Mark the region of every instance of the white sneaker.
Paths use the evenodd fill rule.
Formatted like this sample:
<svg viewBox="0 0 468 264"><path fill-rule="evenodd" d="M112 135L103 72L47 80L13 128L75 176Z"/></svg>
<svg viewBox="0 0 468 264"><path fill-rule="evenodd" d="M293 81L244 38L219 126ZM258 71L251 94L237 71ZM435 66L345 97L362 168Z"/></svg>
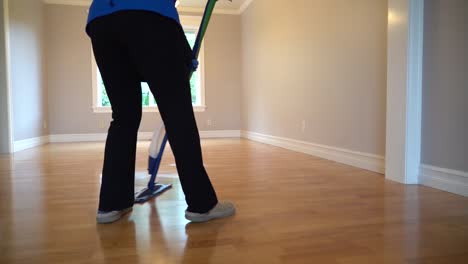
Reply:
<svg viewBox="0 0 468 264"><path fill-rule="evenodd" d="M199 213L195 213L187 211L185 213L185 218L190 221L195 222L204 222L215 219L220 218L228 217L234 215L235 213L235 209L234 205L230 202L219 202L216 206L207 213L201 214Z"/></svg>
<svg viewBox="0 0 468 264"><path fill-rule="evenodd" d="M102 224L111 223L116 221L123 217L124 215L132 210L132 207L131 207L118 211L112 211L108 212L98 211L96 218L97 222L97 223Z"/></svg>

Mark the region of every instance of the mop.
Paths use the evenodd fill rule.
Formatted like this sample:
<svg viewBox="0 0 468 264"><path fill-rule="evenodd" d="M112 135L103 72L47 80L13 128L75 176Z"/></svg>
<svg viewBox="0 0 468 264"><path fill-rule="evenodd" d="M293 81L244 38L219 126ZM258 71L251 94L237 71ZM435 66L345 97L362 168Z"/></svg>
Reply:
<svg viewBox="0 0 468 264"><path fill-rule="evenodd" d="M151 176L146 188L136 193L135 202L138 203L143 203L161 194L172 187L172 184L165 184L157 183L156 180L157 175L167 141L167 136L163 122L155 131L153 135L149 150L148 168L148 172ZM208 0L194 46L193 50L194 58L198 58L201 45L214 9L218 0ZM189 75L189 79L191 78L193 73L196 70L192 70Z"/></svg>

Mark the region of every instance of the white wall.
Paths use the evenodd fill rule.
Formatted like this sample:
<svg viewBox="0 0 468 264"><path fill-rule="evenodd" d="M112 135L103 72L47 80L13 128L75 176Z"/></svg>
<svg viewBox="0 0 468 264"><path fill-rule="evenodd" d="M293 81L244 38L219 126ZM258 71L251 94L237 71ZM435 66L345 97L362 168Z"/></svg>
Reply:
<svg viewBox="0 0 468 264"><path fill-rule="evenodd" d="M468 43L468 0L426 0L425 7L425 25L423 97L422 163L439 167L468 172Z"/></svg>
<svg viewBox="0 0 468 264"><path fill-rule="evenodd" d="M45 40L47 51L47 77L49 88L48 98L49 104L50 134L75 134L106 133L111 114L93 113L92 109L91 48L90 41L84 30L87 14L86 7L59 5L46 5ZM240 88L241 84L240 71L240 16L222 15L214 15L205 39L205 99L207 107L206 111L196 113L199 130L240 130ZM141 132L152 132L160 121L159 113L144 113L140 128ZM207 126L207 120L212 120L212 126Z"/></svg>
<svg viewBox="0 0 468 264"><path fill-rule="evenodd" d="M13 117L14 139L16 141L38 137L48 134L47 128L42 127L47 118L47 90L44 77L44 53L43 38L44 34L43 27L43 6L42 1L30 0L9 0L9 8L10 28L9 26L10 38L11 74Z"/></svg>
<svg viewBox="0 0 468 264"><path fill-rule="evenodd" d="M284 1L255 0L242 16L243 89L241 102L243 130L308 142L381 156L385 154L386 70L387 0L361 0L346 1L342 0L306 0ZM305 131L302 133L302 120L305 120Z"/></svg>
<svg viewBox="0 0 468 264"><path fill-rule="evenodd" d="M468 2L464 0L426 0L424 16L424 55L422 100L421 167L419 180L421 184L462 195L468 196L468 82L468 53L466 49L468 45Z"/></svg>

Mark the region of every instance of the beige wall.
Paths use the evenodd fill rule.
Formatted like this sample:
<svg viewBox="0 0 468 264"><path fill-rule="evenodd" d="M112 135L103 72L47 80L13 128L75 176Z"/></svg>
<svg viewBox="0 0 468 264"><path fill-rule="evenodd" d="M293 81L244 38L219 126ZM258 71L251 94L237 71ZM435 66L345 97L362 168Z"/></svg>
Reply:
<svg viewBox="0 0 468 264"><path fill-rule="evenodd" d="M468 56L468 0L425 0L424 53L423 86L422 163L439 167L464 171L468 171Z"/></svg>
<svg viewBox="0 0 468 264"><path fill-rule="evenodd" d="M305 0L283 1L255 0L242 16L242 68L243 74L242 107L242 129L265 134L284 137L374 154L385 155L385 122L387 1L363 0ZM306 121L305 133L301 132L302 119Z"/></svg>
<svg viewBox="0 0 468 264"><path fill-rule="evenodd" d="M91 48L89 39L85 33L84 29L87 13L85 7L57 5L46 5L46 12L47 77L49 85L49 104L50 134L104 133L108 128L99 128L99 124L102 120L106 122L110 121L110 114L97 114L92 112ZM205 50L205 76L206 102L207 108L206 112L196 113L198 124L200 130L238 130L240 125L240 17L215 15L206 37ZM150 132L160 122L159 113L144 113L140 131ZM212 119L213 125L208 128L207 119Z"/></svg>
<svg viewBox="0 0 468 264"><path fill-rule="evenodd" d="M5 46L4 13L4 8L3 10L4 1L0 0L0 153L9 153L9 134L8 111L7 89L6 76L6 51Z"/></svg>
<svg viewBox="0 0 468 264"><path fill-rule="evenodd" d="M9 26L10 40L11 74L14 139L15 141L42 136L47 134L47 129L43 128L43 122L46 121L47 113L47 91L44 78L44 68L43 23L43 6L42 1L30 0L10 0L9 2L10 28Z"/></svg>

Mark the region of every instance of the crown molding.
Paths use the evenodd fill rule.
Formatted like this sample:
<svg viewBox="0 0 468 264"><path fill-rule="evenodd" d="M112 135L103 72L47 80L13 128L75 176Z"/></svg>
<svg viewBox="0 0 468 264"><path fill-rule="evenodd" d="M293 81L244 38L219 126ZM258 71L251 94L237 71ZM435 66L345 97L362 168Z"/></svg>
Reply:
<svg viewBox="0 0 468 264"><path fill-rule="evenodd" d="M89 7L92 1L90 0L43 0L43 3L48 4L61 5L80 6ZM254 0L246 0L239 9L233 9L219 8L215 9L214 14L237 15L241 15L248 7L253 1ZM186 7L180 6L178 9L179 12L198 13L202 13L204 12L204 8L196 7Z"/></svg>
<svg viewBox="0 0 468 264"><path fill-rule="evenodd" d="M235 9L231 9L215 8L214 12L212 13L216 14L235 15L241 15L240 10ZM197 13L203 13L205 9L200 7L186 7L180 6L176 9L180 12Z"/></svg>
<svg viewBox="0 0 468 264"><path fill-rule="evenodd" d="M88 7L90 6L92 1L90 0L43 0L43 3L47 4L62 5L81 6Z"/></svg>
<svg viewBox="0 0 468 264"><path fill-rule="evenodd" d="M241 14L250 6L250 5L253 1L254 0L246 0L241 6L238 11L240 15Z"/></svg>

